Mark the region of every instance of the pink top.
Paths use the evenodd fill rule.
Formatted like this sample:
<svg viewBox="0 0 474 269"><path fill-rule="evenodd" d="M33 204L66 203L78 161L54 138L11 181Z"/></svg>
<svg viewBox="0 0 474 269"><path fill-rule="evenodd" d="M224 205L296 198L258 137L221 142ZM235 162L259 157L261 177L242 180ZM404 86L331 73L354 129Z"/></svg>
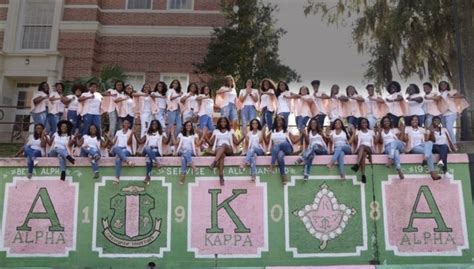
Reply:
<svg viewBox="0 0 474 269"><path fill-rule="evenodd" d="M179 94L174 90L176 89L172 88L167 91L167 102L168 108L167 106L168 111L174 111L181 107L179 105L181 97L179 97L173 100L170 99L177 96L179 96Z"/></svg>
<svg viewBox="0 0 474 269"><path fill-rule="evenodd" d="M47 97L48 95L42 91L37 91L33 96L31 102L31 112L34 113L40 113L46 111L46 107L48 102L48 99L47 98L42 100L41 102L35 105L33 100L38 97Z"/></svg>

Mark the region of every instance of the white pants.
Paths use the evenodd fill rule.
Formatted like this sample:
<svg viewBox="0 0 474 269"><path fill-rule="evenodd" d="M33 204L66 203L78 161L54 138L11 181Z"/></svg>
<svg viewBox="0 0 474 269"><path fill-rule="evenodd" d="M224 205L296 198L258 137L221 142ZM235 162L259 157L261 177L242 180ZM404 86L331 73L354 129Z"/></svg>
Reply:
<svg viewBox="0 0 474 269"><path fill-rule="evenodd" d="M153 118L151 112L149 113L146 112L140 115L141 127L141 137L143 137L146 133L148 130L150 126L151 121Z"/></svg>

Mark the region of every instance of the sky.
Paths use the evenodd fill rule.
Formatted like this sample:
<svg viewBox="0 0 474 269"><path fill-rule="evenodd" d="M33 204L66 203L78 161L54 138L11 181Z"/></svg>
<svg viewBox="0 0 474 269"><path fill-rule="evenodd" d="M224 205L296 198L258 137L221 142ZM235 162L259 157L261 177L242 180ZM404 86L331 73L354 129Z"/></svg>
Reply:
<svg viewBox="0 0 474 269"><path fill-rule="evenodd" d="M369 59L369 55L359 54L352 40L351 31L351 20L344 26L328 25L319 14L305 16L303 11L307 0L264 0L278 5L279 11L274 14L277 20L277 26L285 29L287 33L280 41L279 47L281 60L285 64L296 70L301 76L302 82L289 84L292 91L296 91L302 85L310 86L310 81L314 79L321 80L321 90L328 92L331 85L338 84L341 89L345 89L347 85L353 85L358 89L360 93L364 92L365 86L369 81L364 80L364 73L366 69L366 64ZM421 83L419 79L414 78L408 82L398 79L401 84L406 87L410 83Z"/></svg>

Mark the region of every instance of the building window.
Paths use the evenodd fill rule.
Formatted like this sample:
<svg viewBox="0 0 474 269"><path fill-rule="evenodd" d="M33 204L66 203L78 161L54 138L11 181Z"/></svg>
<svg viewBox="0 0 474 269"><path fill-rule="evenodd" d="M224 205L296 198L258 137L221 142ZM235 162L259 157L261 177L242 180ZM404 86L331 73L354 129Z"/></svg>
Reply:
<svg viewBox="0 0 474 269"><path fill-rule="evenodd" d="M169 87L172 81L175 80L179 80L181 84L182 88L183 91L186 92L186 89L189 83L189 76L188 74L172 73L162 73L160 77L161 77L160 80L162 81Z"/></svg>
<svg viewBox="0 0 474 269"><path fill-rule="evenodd" d="M55 5L55 0L23 0L22 26L20 29L22 30L21 39L21 49L49 49L50 47L51 36Z"/></svg>
<svg viewBox="0 0 474 269"><path fill-rule="evenodd" d="M193 9L193 0L168 0L168 9L175 10L189 10Z"/></svg>
<svg viewBox="0 0 474 269"><path fill-rule="evenodd" d="M125 83L126 85L131 84L133 87L135 91L141 91L143 84L144 86L145 80L145 74L143 73L127 73L125 79Z"/></svg>
<svg viewBox="0 0 474 269"><path fill-rule="evenodd" d="M128 0L127 3L127 9L151 9L151 0Z"/></svg>

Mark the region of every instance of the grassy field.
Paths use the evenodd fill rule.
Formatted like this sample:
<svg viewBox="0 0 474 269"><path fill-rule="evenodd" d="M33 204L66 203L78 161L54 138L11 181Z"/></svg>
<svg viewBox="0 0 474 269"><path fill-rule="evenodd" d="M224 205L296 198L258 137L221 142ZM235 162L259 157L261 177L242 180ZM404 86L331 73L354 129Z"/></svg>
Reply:
<svg viewBox="0 0 474 269"><path fill-rule="evenodd" d="M22 144L10 143L1 143L0 146L0 157L13 157L19 149L20 148Z"/></svg>

